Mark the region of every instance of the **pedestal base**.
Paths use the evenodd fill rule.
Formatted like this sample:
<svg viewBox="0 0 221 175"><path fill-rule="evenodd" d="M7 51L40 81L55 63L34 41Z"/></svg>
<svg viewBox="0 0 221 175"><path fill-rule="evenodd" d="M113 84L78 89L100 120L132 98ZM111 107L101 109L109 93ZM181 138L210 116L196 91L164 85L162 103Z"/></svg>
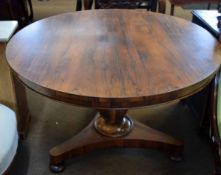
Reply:
<svg viewBox="0 0 221 175"><path fill-rule="evenodd" d="M133 122L131 118L126 115L127 111L128 110L99 110L99 112L96 116L94 122L94 126L97 131L101 134L108 137L122 137L128 134L133 128Z"/></svg>
<svg viewBox="0 0 221 175"><path fill-rule="evenodd" d="M97 132L97 131L94 127L94 119L89 125L78 134L69 140L62 144L55 147L50 150L50 165L51 171L58 173L64 169L64 161L73 157L74 156L81 155L95 150L115 147L120 148L124 147L137 148L152 148L167 152L172 158L177 159L182 157L183 149L183 142L163 133L153 129L138 122L134 120L134 126L133 130L124 137L108 137L101 134ZM61 168L52 168L54 167L63 167Z"/></svg>

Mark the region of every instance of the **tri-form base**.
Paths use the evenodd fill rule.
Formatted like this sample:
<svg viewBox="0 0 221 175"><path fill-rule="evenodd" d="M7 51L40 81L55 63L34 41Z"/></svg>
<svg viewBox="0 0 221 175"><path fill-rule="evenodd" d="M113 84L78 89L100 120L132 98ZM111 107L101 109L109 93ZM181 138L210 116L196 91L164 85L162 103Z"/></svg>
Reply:
<svg viewBox="0 0 221 175"><path fill-rule="evenodd" d="M64 161L73 157L74 156L81 155L95 150L115 147L120 148L124 147L137 148L149 148L158 149L167 152L170 156L172 160L181 160L183 151L183 142L163 133L153 129L140 123L136 121L133 122L133 128L127 135L119 137L115 137L105 136L104 134L100 134L98 130L95 128L94 124L97 120L97 117L85 128L78 134L62 144L55 147L50 150L50 170L57 173L63 171L64 167Z"/></svg>

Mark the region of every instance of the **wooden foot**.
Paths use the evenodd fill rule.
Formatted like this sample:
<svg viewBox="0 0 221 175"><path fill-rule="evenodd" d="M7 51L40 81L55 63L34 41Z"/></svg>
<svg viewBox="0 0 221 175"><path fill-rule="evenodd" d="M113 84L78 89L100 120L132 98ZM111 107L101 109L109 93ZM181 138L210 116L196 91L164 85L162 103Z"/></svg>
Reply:
<svg viewBox="0 0 221 175"><path fill-rule="evenodd" d="M64 161L73 157L73 156L80 155L96 150L100 149L116 147L123 148L121 147L142 148L152 148L161 150L166 152L170 155L173 155L174 158L182 155L183 149L183 142L163 133L153 129L138 122L134 120L134 127L132 131L123 137L111 137L105 136L101 134L95 129L93 120L89 125L78 134L69 140L62 144L51 149L50 152L50 164L59 166L62 165ZM54 173L54 169L50 169L53 171Z"/></svg>
<svg viewBox="0 0 221 175"><path fill-rule="evenodd" d="M55 173L59 173L63 171L65 168L64 164L63 163L58 165L50 164L49 166L50 170Z"/></svg>

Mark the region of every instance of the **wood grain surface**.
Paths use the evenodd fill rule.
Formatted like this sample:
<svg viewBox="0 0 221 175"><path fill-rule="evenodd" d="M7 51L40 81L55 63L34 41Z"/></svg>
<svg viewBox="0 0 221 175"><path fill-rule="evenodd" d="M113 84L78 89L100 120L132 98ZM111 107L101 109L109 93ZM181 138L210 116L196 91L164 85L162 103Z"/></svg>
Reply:
<svg viewBox="0 0 221 175"><path fill-rule="evenodd" d="M220 65L221 59L221 47L217 41L205 30L198 26L182 19L165 15L139 10L92 10L72 13L68 13L41 20L30 25L19 32L12 38L7 47L6 55L8 63L17 76L27 85L32 89L42 94L52 98L77 105L99 108L125 108L136 107L155 104L186 97L200 90L210 82Z"/></svg>

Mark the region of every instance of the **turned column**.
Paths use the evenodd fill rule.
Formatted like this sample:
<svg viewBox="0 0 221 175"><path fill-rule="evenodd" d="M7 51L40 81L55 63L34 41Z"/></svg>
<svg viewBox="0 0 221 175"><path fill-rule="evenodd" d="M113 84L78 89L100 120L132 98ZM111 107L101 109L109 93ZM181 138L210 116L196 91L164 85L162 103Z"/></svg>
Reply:
<svg viewBox="0 0 221 175"><path fill-rule="evenodd" d="M111 137L120 137L126 135L132 130L133 126L133 121L127 115L126 117L127 110L125 109L119 110L121 109L115 110L117 109L101 109L97 111L99 111L99 115L96 118L94 124L94 126L99 133L106 136Z"/></svg>

